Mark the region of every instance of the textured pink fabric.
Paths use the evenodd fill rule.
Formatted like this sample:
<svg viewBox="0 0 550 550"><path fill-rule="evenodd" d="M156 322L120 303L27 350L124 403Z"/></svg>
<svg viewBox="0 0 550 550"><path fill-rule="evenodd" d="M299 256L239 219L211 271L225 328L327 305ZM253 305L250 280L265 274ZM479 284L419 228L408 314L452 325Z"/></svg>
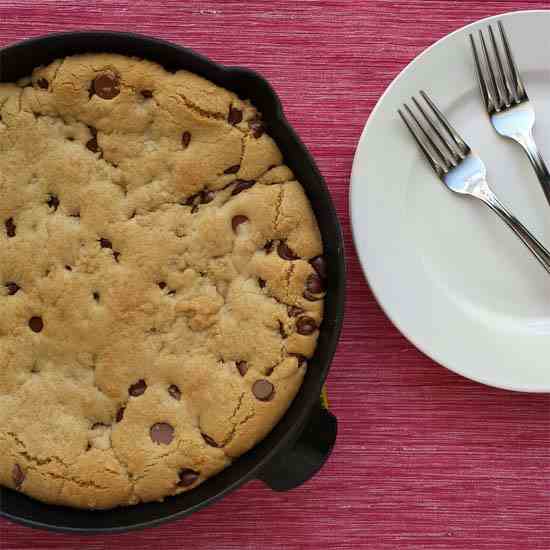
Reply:
<svg viewBox="0 0 550 550"><path fill-rule="evenodd" d="M250 483L217 504L186 519L150 530L116 536L82 537L38 532L0 520L0 546L1 550L58 548L127 549L151 548L234 549L422 549L550 549L550 396L522 395L487 388L458 377L424 357L397 332L377 306L362 275L351 242L347 202L349 178L354 149L364 123L379 96L399 71L424 48L454 29L482 17L512 10L550 7L550 2L531 1L331 0L208 1L190 0L112 0L62 1L0 0L0 45L53 31L93 28L136 31L165 38L193 48L222 63L249 66L265 74L282 98L289 119L311 150L327 180L344 226L349 266L348 305L344 334L328 381L331 406L339 421L339 441L330 462L314 480L289 494L275 494L258 482Z"/></svg>

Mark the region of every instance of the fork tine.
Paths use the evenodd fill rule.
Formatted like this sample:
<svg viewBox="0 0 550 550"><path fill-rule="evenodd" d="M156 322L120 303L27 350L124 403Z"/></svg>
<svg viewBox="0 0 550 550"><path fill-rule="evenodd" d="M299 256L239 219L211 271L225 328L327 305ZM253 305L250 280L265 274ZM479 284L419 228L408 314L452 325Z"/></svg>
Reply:
<svg viewBox="0 0 550 550"><path fill-rule="evenodd" d="M452 153L452 149L450 155L445 152L434 140L434 134L440 134L436 131L433 135L426 126L426 124L422 124L407 104L404 104L405 109L409 115L415 122L430 145L432 149L443 162L443 164L447 170L453 167L457 164ZM425 116L424 111L420 110L421 114ZM413 97L413 101L418 104L414 99Z"/></svg>
<svg viewBox="0 0 550 550"><path fill-rule="evenodd" d="M473 34L469 35L476 68L476 72L481 93L485 103L486 110L491 113L494 108L495 102L488 82L487 81L484 73L483 68Z"/></svg>
<svg viewBox="0 0 550 550"><path fill-rule="evenodd" d="M448 172L448 168L441 163L441 160L434 155L424 138L413 126L406 117L401 109L398 109L398 113L406 126L436 173L441 178ZM404 106L410 114L412 114L406 103ZM422 129L420 125L417 126ZM413 114L413 118L415 118Z"/></svg>
<svg viewBox="0 0 550 550"><path fill-rule="evenodd" d="M516 102L518 102L527 96L525 87L511 50L507 35L502 22L499 19L498 24L501 37L504 47L510 71L514 80L514 98Z"/></svg>
<svg viewBox="0 0 550 550"><path fill-rule="evenodd" d="M408 114L410 118L412 118L421 132L421 134L429 145L436 158L440 159L440 163L447 171L452 165L452 164L444 153L434 140L431 134L426 129L425 125L421 123L419 119L409 107L406 103L404 107Z"/></svg>
<svg viewBox="0 0 550 550"><path fill-rule="evenodd" d="M498 85L506 87L503 91L503 101L507 108L512 104L514 97L512 91L512 87L508 75L508 71L505 70L503 65L499 47L496 40L495 34L491 25L489 25L488 28L498 69Z"/></svg>
<svg viewBox="0 0 550 550"><path fill-rule="evenodd" d="M504 104L502 96L501 90L498 85L493 66L488 50L482 30L479 30L479 35L482 47L483 56L485 61L485 65L488 70L490 77L493 89L495 92L495 100L494 106L497 112L501 110Z"/></svg>
<svg viewBox="0 0 550 550"><path fill-rule="evenodd" d="M457 161L462 158L462 151L456 152L447 140L430 115L426 113L424 109L414 96L411 98L418 110L423 116L426 121L434 133L438 137L440 141L444 146L449 155L445 155L445 159L453 166L457 166Z"/></svg>
<svg viewBox="0 0 550 550"><path fill-rule="evenodd" d="M463 160L465 156L470 153L471 149L465 142L451 125L448 120L443 114L437 106L431 99L425 91L421 90L420 93L439 121L451 137L461 154Z"/></svg>

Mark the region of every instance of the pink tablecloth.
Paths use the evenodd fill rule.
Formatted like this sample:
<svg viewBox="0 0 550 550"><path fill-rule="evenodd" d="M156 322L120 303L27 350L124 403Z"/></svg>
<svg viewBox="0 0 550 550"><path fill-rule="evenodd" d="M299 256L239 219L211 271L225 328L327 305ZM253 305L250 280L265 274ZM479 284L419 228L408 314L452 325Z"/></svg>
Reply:
<svg viewBox="0 0 550 550"><path fill-rule="evenodd" d="M144 532L90 538L38 532L0 520L0 549L77 548L84 544L91 548L289 549L349 548L388 549L550 549L550 396L522 395L499 391L469 382L433 363L409 344L388 321L375 302L362 275L351 242L347 199L349 178L354 149L364 123L379 96L398 72L417 54L445 34L478 18L510 10L549 7L550 2L530 1L335 0L197 1L110 0L62 1L0 0L0 46L30 36L71 29L96 28L138 31L190 46L220 62L248 66L263 72L281 95L288 117L318 161L330 187L344 226L349 266L348 305L344 332L328 383L332 409L339 419L339 440L330 462L314 480L289 494L275 494L258 482L250 483L217 504L186 519Z"/></svg>

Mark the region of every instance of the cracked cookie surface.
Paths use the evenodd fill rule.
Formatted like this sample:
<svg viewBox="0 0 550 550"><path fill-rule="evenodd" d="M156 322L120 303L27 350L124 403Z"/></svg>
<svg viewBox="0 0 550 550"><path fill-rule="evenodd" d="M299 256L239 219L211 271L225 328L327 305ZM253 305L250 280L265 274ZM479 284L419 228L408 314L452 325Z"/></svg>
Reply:
<svg viewBox="0 0 550 550"><path fill-rule="evenodd" d="M152 62L109 54L89 54L58 60L14 84L0 84L0 399L0 483L47 502L86 508L105 508L161 499L193 488L228 465L262 439L280 419L297 393L315 347L322 317L326 273L320 233L309 202L262 122L262 117L249 102L187 71L170 73Z"/></svg>

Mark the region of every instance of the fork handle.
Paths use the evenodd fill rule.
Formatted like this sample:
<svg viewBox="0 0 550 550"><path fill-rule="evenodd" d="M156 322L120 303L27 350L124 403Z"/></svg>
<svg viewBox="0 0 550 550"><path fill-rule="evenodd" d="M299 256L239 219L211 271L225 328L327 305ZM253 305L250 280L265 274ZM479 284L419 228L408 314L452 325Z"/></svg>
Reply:
<svg viewBox="0 0 550 550"><path fill-rule="evenodd" d="M535 171L547 201L550 205L550 173L535 141L532 130L527 133L516 136L517 142L523 147Z"/></svg>
<svg viewBox="0 0 550 550"><path fill-rule="evenodd" d="M500 217L517 236L536 258L546 271L550 274L550 253L530 231L505 207L491 190L487 186L483 186L483 191L475 195L480 199Z"/></svg>

